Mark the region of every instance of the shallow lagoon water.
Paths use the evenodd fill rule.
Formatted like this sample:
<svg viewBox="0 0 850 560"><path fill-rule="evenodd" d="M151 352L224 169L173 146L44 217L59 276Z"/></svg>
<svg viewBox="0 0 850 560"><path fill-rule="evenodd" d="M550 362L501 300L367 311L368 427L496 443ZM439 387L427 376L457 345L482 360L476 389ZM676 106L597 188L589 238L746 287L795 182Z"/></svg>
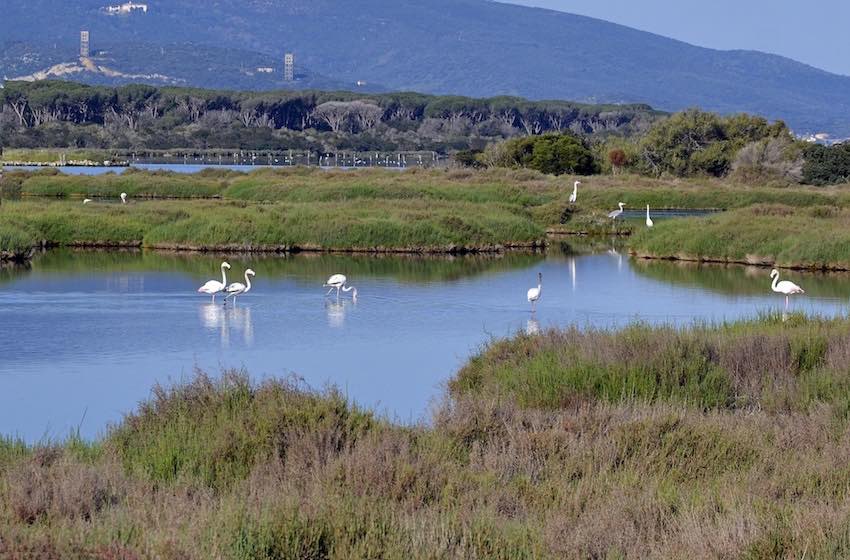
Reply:
<svg viewBox="0 0 850 560"><path fill-rule="evenodd" d="M196 367L215 374L226 368L243 368L256 378L295 375L314 388L335 384L353 400L406 423L429 419L429 406L444 395L444 384L472 353L493 337L566 325L611 327L638 320L654 323L690 324L696 321L724 321L783 307L783 297L770 293L768 269L685 265L631 259L611 247L595 253L576 256L555 249L546 256L522 254L453 258L302 255L287 257L227 256L233 267L228 281L236 280L248 266L257 272L253 291L227 309L194 291L208 279L219 278L220 256L125 252L49 252L38 257L29 268L0 268L0 433L35 441L63 437L77 427L84 437L95 437L150 395L151 386L191 377ZM792 302L793 309L821 315L844 314L850 291L850 276L782 273L807 288L807 295ZM322 282L332 273L345 272L360 292L356 304L348 297L326 297ZM533 318L524 294L536 283L537 270L544 274L543 297Z"/></svg>

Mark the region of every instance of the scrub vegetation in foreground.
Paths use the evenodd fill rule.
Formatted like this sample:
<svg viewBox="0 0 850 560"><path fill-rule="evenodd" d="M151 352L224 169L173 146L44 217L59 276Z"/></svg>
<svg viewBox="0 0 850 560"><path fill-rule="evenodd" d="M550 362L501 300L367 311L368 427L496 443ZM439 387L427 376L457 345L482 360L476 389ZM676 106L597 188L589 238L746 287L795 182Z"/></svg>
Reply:
<svg viewBox="0 0 850 560"><path fill-rule="evenodd" d="M354 406L333 390L316 393L291 380L252 383L244 373L230 372L215 380L201 374L186 384L154 390L151 397L99 440L26 445L13 439L0 440L0 556L9 557L70 558L744 558L835 558L850 555L848 371L849 321L768 317L751 322L686 330L636 325L617 331L557 331L493 342L463 368L428 425L401 426Z"/></svg>

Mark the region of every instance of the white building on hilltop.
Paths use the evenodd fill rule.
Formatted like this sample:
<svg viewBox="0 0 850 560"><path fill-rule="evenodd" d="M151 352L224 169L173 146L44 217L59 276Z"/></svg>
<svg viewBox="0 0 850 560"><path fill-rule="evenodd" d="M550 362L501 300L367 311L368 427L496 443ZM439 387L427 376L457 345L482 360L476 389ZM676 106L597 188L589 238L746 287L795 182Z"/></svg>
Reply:
<svg viewBox="0 0 850 560"><path fill-rule="evenodd" d="M140 3L128 2L126 3L114 6L109 6L105 8L106 13L110 15L127 15L137 11L147 13L149 5Z"/></svg>

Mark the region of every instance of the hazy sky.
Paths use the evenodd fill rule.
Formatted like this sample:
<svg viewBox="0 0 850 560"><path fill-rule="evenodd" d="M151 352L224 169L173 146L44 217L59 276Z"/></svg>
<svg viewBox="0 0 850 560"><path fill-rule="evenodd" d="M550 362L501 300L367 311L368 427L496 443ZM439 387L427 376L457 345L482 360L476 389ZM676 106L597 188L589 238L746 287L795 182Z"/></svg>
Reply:
<svg viewBox="0 0 850 560"><path fill-rule="evenodd" d="M833 72L850 75L850 0L574 0L502 0L512 3L553 9L595 17L707 47L722 49L753 49L782 55Z"/></svg>

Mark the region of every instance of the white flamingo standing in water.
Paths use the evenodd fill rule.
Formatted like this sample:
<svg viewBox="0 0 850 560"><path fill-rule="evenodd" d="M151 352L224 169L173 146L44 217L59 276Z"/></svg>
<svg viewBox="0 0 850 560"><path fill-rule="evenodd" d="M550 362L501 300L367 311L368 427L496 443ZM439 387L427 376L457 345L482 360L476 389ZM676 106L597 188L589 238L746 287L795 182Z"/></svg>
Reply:
<svg viewBox="0 0 850 560"><path fill-rule="evenodd" d="M227 300L232 297L235 304L236 301L236 297L245 294L251 290L251 284L250 277L255 276L255 272L251 268L245 271L244 279L245 277L245 284L236 282L229 285L225 290L228 294L225 298L225 305L227 304Z"/></svg>
<svg viewBox="0 0 850 560"><path fill-rule="evenodd" d="M215 296L226 289L227 285L226 276L226 269L230 269L232 267L226 262L221 262L221 269L222 279L221 283L216 280L210 280L198 289L198 293L204 293L212 296L212 302L215 303Z"/></svg>
<svg viewBox="0 0 850 560"><path fill-rule="evenodd" d="M647 227L652 228L654 225L654 223L650 216L650 209L649 205L647 205L646 210L646 223Z"/></svg>
<svg viewBox="0 0 850 560"><path fill-rule="evenodd" d="M580 181L575 181L574 186L572 193L569 198L569 202L572 204L576 203L577 199L577 192L578 186L582 184L581 183Z"/></svg>
<svg viewBox="0 0 850 560"><path fill-rule="evenodd" d="M120 194L120 198L122 202L122 204L127 204L127 195L124 191Z"/></svg>
<svg viewBox="0 0 850 560"><path fill-rule="evenodd" d="M788 309L790 295L805 294L805 291L799 286L789 281L779 281L779 272L777 269L773 269L771 273L772 283L771 287L774 292L784 294L785 296L785 308Z"/></svg>
<svg viewBox="0 0 850 560"><path fill-rule="evenodd" d="M357 289L354 287L347 286L347 277L342 274L333 274L322 287L330 287L326 295L329 295L335 288L337 291L337 299L340 295L340 291L345 292L353 292L352 299L357 300Z"/></svg>
<svg viewBox="0 0 850 560"><path fill-rule="evenodd" d="M528 290L527 295L527 299L531 304L532 309L532 313L534 313L536 309L535 303L540 299L542 292L542 273L538 273L538 284L536 288L532 288Z"/></svg>

